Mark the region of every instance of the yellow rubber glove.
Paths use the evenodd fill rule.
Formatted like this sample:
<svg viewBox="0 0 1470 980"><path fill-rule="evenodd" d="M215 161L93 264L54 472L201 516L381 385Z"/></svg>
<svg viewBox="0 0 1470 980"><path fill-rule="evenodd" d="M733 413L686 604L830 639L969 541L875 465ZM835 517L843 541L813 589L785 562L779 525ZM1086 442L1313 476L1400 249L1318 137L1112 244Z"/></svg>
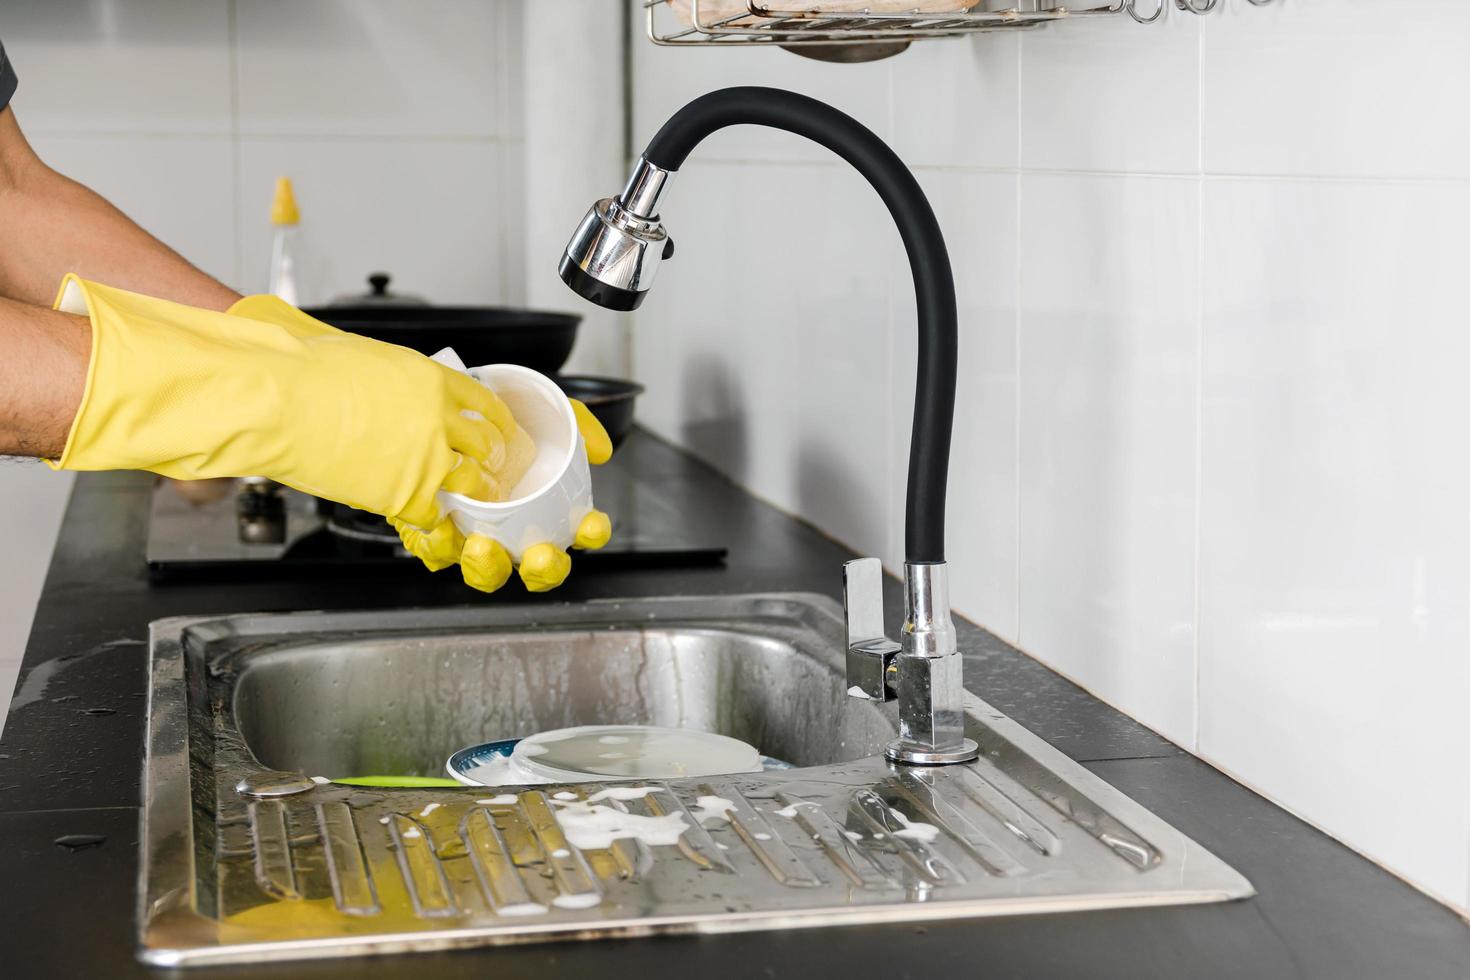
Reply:
<svg viewBox="0 0 1470 980"><path fill-rule="evenodd" d="M494 592L504 585L515 569L508 551L492 538L480 535L465 537L449 519L429 527L389 515L406 549L434 572L458 564L465 582L480 591ZM548 542L525 549L518 571L528 591L545 592L562 584L570 573L571 559L563 550ZM287 328L305 335L333 329L276 297L259 295L246 297L233 306L229 312ZM604 428L580 400L569 399L591 463L598 466L612 458L612 443ZM609 515L595 509L582 518L572 547L589 551L603 547L612 535Z"/></svg>
<svg viewBox="0 0 1470 980"><path fill-rule="evenodd" d="M502 402L485 387L414 352L316 324L279 325L185 306L66 276L56 308L90 317L93 347L84 394L57 468L79 470L141 469L184 480L259 474L311 494L390 516L402 524L431 531L445 522L435 497L441 488L483 499L499 499L525 473L535 449Z"/></svg>

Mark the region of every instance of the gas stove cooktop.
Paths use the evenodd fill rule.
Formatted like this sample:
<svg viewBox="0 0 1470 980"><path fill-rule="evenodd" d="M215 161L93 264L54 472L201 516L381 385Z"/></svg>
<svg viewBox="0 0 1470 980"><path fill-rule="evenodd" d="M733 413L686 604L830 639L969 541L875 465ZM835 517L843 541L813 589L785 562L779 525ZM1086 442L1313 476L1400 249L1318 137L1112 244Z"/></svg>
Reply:
<svg viewBox="0 0 1470 980"><path fill-rule="evenodd" d="M160 481L152 496L146 557L151 577L157 580L260 574L364 574L409 571L418 566L382 518L333 504L267 481L235 480L218 499L200 503L187 499L171 481ZM642 478L631 465L620 466L616 460L593 471L594 495L598 507L611 515L615 535L605 549L577 553L577 567L688 566L721 562L728 551L719 533L701 526L654 477Z"/></svg>

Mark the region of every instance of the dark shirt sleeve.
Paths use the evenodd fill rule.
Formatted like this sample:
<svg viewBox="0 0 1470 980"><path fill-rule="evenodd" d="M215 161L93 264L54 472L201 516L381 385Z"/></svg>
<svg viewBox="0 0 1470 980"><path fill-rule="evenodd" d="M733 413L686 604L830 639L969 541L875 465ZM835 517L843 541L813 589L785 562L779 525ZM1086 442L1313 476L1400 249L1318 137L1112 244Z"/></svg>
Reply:
<svg viewBox="0 0 1470 980"><path fill-rule="evenodd" d="M4 109L10 101L17 87L17 78L12 66L5 52L2 44L0 44L0 110Z"/></svg>

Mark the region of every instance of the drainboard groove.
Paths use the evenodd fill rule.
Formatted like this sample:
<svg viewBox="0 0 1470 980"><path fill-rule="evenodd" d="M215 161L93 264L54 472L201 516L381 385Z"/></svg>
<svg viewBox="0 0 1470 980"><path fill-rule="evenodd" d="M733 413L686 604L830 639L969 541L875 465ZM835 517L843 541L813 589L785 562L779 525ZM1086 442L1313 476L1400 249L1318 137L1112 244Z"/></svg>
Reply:
<svg viewBox="0 0 1470 980"><path fill-rule="evenodd" d="M936 825L907 819L872 789L862 789L851 793L851 807L872 830L884 834L884 838L923 887L965 883L965 877L938 852L927 845L924 835L932 834L936 839L942 831Z"/></svg>
<svg viewBox="0 0 1470 980"><path fill-rule="evenodd" d="M527 890L507 844L490 811L484 807L471 808L460 823L460 835L464 841L483 893L491 907L499 915L530 914L545 910L545 906L535 902Z"/></svg>
<svg viewBox="0 0 1470 980"><path fill-rule="evenodd" d="M548 797L543 791L522 793L521 802L544 861L551 868L553 881L559 894L552 899L552 904L562 908L587 908L600 904L603 896L601 886L581 851L570 844L556 817Z"/></svg>
<svg viewBox="0 0 1470 980"><path fill-rule="evenodd" d="M336 907L344 913L355 915L374 915L380 911L375 888L367 868L351 810L346 803L333 802L315 805L317 822L321 835L329 878Z"/></svg>
<svg viewBox="0 0 1470 980"><path fill-rule="evenodd" d="M819 804L789 793L777 792L774 797L784 808L777 814L787 816L806 832L831 862L852 884L865 889L885 889L899 887L899 884L869 851L848 835L848 831L838 825Z"/></svg>
<svg viewBox="0 0 1470 980"><path fill-rule="evenodd" d="M990 874L1000 877L1010 877L1026 873L1028 868L1013 857L950 801L941 796L934 784L940 777L935 774L920 775L910 772L900 774L898 783L891 788L907 800L930 822L941 828L978 864Z"/></svg>
<svg viewBox="0 0 1470 980"><path fill-rule="evenodd" d="M1026 774L1026 784L1023 791L1048 806L1067 821L1080 828L1116 856L1137 870L1145 870L1162 862L1162 853L1070 782L1041 767L1032 759L1012 749L1012 754L1020 759L1016 769ZM983 758L978 760L991 768L985 777L994 785L1016 784L1013 777Z"/></svg>
<svg viewBox="0 0 1470 980"><path fill-rule="evenodd" d="M249 819L253 844L255 880L267 893L284 899L297 899L301 897L296 887L290 840L286 828L285 807L279 800L253 801L249 807Z"/></svg>
<svg viewBox="0 0 1470 980"><path fill-rule="evenodd" d="M613 862L618 877L624 880L632 881L647 874L652 868L654 857L651 847L645 841L634 839L618 839L605 852ZM611 799L606 802L615 809L625 813L632 812L624 802L615 799Z"/></svg>
<svg viewBox="0 0 1470 980"><path fill-rule="evenodd" d="M777 882L790 887L820 887L824 882L794 853L775 827L757 811L732 783L703 783L699 790L705 794L722 798L733 804L728 813L728 821L731 828Z"/></svg>
<svg viewBox="0 0 1470 980"><path fill-rule="evenodd" d="M458 915L459 910L441 862L437 855L430 829L416 819L396 812L391 817L388 827L400 873L415 911L420 917L436 918Z"/></svg>
<svg viewBox="0 0 1470 980"><path fill-rule="evenodd" d="M1019 804L997 785L997 780L1008 782L1000 771L982 757L969 765L958 768L960 787L968 797L1001 823L1014 835L1044 857L1056 856L1061 848L1060 840L1042 821Z"/></svg>
<svg viewBox="0 0 1470 980"><path fill-rule="evenodd" d="M659 784L658 790L644 797L644 804L653 816L663 816L676 812L681 813L688 828L679 838L677 847L683 855L702 869L731 874L735 871L703 826L682 801L666 784ZM661 801L665 798L672 802L672 807Z"/></svg>

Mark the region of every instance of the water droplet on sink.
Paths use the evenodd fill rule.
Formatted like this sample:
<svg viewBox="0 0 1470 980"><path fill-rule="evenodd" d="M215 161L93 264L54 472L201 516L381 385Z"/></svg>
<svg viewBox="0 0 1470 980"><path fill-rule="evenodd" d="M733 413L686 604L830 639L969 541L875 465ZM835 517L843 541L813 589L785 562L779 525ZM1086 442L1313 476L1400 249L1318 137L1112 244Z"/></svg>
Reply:
<svg viewBox="0 0 1470 980"><path fill-rule="evenodd" d="M105 842L107 836L95 834L68 834L54 839L53 844L63 848L72 853L86 849L99 846Z"/></svg>

